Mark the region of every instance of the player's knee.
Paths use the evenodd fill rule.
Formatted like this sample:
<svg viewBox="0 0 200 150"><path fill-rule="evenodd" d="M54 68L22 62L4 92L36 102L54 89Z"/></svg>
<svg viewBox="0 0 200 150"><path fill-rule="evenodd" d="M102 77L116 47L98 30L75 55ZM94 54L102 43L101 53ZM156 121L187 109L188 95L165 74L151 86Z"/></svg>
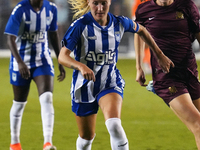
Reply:
<svg viewBox="0 0 200 150"><path fill-rule="evenodd" d="M107 129L110 134L111 135L115 137L120 137L123 133L121 132L125 132L124 131L121 125L121 120L118 118L111 118L107 120L106 120L105 124L106 124Z"/></svg>
<svg viewBox="0 0 200 150"><path fill-rule="evenodd" d="M39 98L41 102L50 103L54 102L53 101L53 97L52 99L53 95L52 92L45 92L41 94Z"/></svg>
<svg viewBox="0 0 200 150"><path fill-rule="evenodd" d="M123 128L121 124L121 120L118 118L111 118L107 120L106 121L105 123L107 128L110 135L111 143L112 150L117 150L115 149L122 150L128 150L129 148L128 140L125 133Z"/></svg>
<svg viewBox="0 0 200 150"><path fill-rule="evenodd" d="M95 135L94 133L86 132L81 135L82 136L78 135L82 138L88 140L94 139Z"/></svg>
<svg viewBox="0 0 200 150"><path fill-rule="evenodd" d="M199 121L195 121L190 129L193 134L196 135L196 134L200 135L200 119Z"/></svg>
<svg viewBox="0 0 200 150"><path fill-rule="evenodd" d="M95 136L90 140L83 139L82 137L78 136L76 143L77 150L91 150L92 143L95 137Z"/></svg>

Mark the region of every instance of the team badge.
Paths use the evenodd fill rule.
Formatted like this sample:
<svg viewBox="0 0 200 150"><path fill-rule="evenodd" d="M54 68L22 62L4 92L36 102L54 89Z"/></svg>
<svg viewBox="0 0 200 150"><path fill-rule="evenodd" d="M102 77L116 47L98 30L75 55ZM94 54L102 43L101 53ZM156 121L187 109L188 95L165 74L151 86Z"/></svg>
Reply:
<svg viewBox="0 0 200 150"><path fill-rule="evenodd" d="M47 17L46 20L46 24L49 25L51 24L51 17Z"/></svg>
<svg viewBox="0 0 200 150"><path fill-rule="evenodd" d="M177 93L178 91L175 86L170 87L168 88L171 95Z"/></svg>
<svg viewBox="0 0 200 150"><path fill-rule="evenodd" d="M177 10L176 15L176 19L184 19L184 14L182 12L178 12Z"/></svg>
<svg viewBox="0 0 200 150"><path fill-rule="evenodd" d="M17 76L16 73L12 73L12 80L15 81L17 80Z"/></svg>
<svg viewBox="0 0 200 150"><path fill-rule="evenodd" d="M120 33L119 32L115 32L115 37L117 42L120 42L121 38Z"/></svg>

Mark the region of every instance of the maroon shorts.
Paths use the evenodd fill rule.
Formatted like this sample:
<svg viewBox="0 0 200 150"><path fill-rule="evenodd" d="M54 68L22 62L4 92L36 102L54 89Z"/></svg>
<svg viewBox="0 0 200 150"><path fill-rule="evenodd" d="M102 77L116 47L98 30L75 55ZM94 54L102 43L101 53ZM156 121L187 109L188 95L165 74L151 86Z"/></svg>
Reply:
<svg viewBox="0 0 200 150"><path fill-rule="evenodd" d="M188 93L190 94L192 100L196 100L196 99L200 98L200 83L197 78L188 71L183 73L179 76L175 75L176 76L169 76L169 78L164 81L154 81L154 85L153 86L155 90L155 93L164 100L167 105L169 106L169 102L175 98L183 94Z"/></svg>

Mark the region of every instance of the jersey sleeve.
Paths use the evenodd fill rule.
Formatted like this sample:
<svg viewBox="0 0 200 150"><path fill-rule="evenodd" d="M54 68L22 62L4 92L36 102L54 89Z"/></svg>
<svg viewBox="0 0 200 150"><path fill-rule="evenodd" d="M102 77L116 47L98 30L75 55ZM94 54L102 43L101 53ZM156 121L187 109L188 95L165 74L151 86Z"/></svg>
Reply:
<svg viewBox="0 0 200 150"><path fill-rule="evenodd" d="M200 32L200 16L199 11L197 7L192 0L191 2L190 0L190 6L189 4L190 7L189 12L190 20L189 18L190 23L189 21L190 28L192 31L192 32L196 33Z"/></svg>
<svg viewBox="0 0 200 150"><path fill-rule="evenodd" d="M19 5L16 5L11 14L8 21L6 26L5 28L5 32L3 33L8 34L9 34L17 36L18 34L19 28L20 26L23 13L22 9L22 5L21 4L17 4Z"/></svg>
<svg viewBox="0 0 200 150"><path fill-rule="evenodd" d="M182 1L180 0L181 2L180 2L182 5L183 9L182 9L186 16L188 20L188 22L189 28L192 33L196 33L200 32L200 18L199 11L197 7L193 1L194 0L185 0L183 4Z"/></svg>
<svg viewBox="0 0 200 150"><path fill-rule="evenodd" d="M125 30L123 31L127 32L131 32L134 33L138 32L139 28L139 27L138 23L134 21L127 17L122 16L120 17L119 18L119 19Z"/></svg>
<svg viewBox="0 0 200 150"><path fill-rule="evenodd" d="M77 20L75 21L71 24L69 28L65 34L63 39L62 42L62 46L64 46L70 50L73 51L75 48L79 40L80 40L83 29L86 26L82 25L82 24L79 19L77 22Z"/></svg>
<svg viewBox="0 0 200 150"><path fill-rule="evenodd" d="M142 18L141 20L140 11L140 5L139 5L135 13L136 18L135 21L140 24L143 25L145 24L143 24L144 20Z"/></svg>

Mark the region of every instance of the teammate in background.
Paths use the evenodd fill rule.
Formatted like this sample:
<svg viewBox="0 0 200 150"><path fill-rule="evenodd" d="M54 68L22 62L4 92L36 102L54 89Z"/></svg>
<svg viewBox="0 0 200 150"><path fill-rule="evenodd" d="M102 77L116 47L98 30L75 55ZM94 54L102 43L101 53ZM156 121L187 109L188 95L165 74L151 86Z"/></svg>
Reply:
<svg viewBox="0 0 200 150"><path fill-rule="evenodd" d="M147 45L146 43L144 46L144 49L142 53L142 59L144 72L147 74L151 74L152 73L151 69L150 56L151 58L150 51L150 50L148 46ZM146 1L149 1L147 0L134 0L134 2L132 6L132 19L134 20L136 19L135 14L135 13L137 9L140 4Z"/></svg>
<svg viewBox="0 0 200 150"><path fill-rule="evenodd" d="M44 141L43 150L56 150L56 147L52 145L52 140L54 120L54 113L52 91L53 93L54 72L54 68L50 50L48 46L48 33L57 58L60 50L59 46L57 28L57 9L54 3L52 3L46 0L24 0L19 2L13 10L5 29L5 34L7 34L7 42L12 54L11 56L9 69L10 71L10 82L13 87L14 97L13 104L10 111L10 121L11 139L10 150L22 150L20 142L20 132L22 117L25 106L27 102L27 97L29 92L30 84L32 80L36 83L38 90L39 98L41 106L41 113L43 129ZM65 76L65 71L62 65L59 64L60 75L58 75L58 81L64 80Z"/></svg>
<svg viewBox="0 0 200 150"><path fill-rule="evenodd" d="M161 49L165 55L169 57L174 63L175 67L170 69L170 73L164 73L159 66L154 54L151 54L151 63L152 69L153 87L156 94L161 97L177 116L188 128L194 135L198 149L200 150L200 104L200 84L198 80L198 75L196 59L192 49L191 44L196 38L200 44L200 26L199 22L200 18L199 13L197 8L192 0L153 0L140 4L136 12L136 22L140 23L146 27L151 34L155 41ZM136 49L138 55L136 55L136 60L137 74L136 79L142 86L144 85L145 77L144 73L141 67L139 54L142 49L142 41L136 34L135 38Z"/></svg>
<svg viewBox="0 0 200 150"><path fill-rule="evenodd" d="M91 150L92 144L95 137L95 128L98 109L100 107L104 115L105 120L105 124L110 135L110 139L112 150L128 150L129 148L128 140L121 124L121 118L120 120L124 87L125 83L119 71L116 67L118 56L118 47L124 32L130 32L139 34L150 47L152 48L164 71L168 72L170 67L173 63L165 56L157 46L150 35L145 28L126 17L117 17L110 13L109 10L111 4L111 0L70 0L69 3L75 7L71 8L76 12L73 18L79 18L71 24L62 41L63 45L58 59L60 63L69 68L74 69L73 73L71 89L72 106L72 110L75 114L76 119L79 131L79 136L76 142L76 150ZM70 56L71 51L74 53L75 59Z"/></svg>

